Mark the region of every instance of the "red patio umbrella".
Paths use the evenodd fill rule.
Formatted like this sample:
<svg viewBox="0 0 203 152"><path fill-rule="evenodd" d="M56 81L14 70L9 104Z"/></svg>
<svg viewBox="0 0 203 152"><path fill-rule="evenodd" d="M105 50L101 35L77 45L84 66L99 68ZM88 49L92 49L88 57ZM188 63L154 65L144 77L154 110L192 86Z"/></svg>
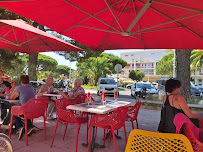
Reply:
<svg viewBox="0 0 203 152"><path fill-rule="evenodd" d="M0 20L0 48L6 49L19 52L31 54L30 53L44 52L51 51L83 51L83 50L69 43L62 40L43 31L36 28L21 20Z"/></svg>
<svg viewBox="0 0 203 152"><path fill-rule="evenodd" d="M4 2L0 2L0 6L5 8L18 14L24 16L50 28L64 35L68 36L85 45L95 50L120 49L157 49L161 48L168 49L188 49L203 48L203 0L178 0L174 1L170 0L36 0L34 1Z"/></svg>

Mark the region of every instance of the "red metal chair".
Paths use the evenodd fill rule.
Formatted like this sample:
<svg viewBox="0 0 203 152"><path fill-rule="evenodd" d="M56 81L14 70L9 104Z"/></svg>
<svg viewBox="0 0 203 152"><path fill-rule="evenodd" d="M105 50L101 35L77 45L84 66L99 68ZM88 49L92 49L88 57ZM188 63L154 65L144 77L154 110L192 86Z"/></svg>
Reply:
<svg viewBox="0 0 203 152"><path fill-rule="evenodd" d="M66 126L64 134L63 139L64 140L66 132L68 125L68 123L73 123L77 124L77 128L76 145L76 152L77 152L78 142L78 136L81 124L83 124L87 123L87 140L88 138L88 118L86 114L86 116L84 115L82 116L76 115L71 111L66 110L66 106L70 105L70 104L69 100L68 100L64 98L60 99L55 100L57 109L57 120L54 133L52 140L51 146L52 148L53 144L57 128L59 122L67 123L66 124Z"/></svg>
<svg viewBox="0 0 203 152"><path fill-rule="evenodd" d="M20 117L20 118L25 120L25 128L26 142L27 147L28 145L27 128L27 119L32 119L37 118L43 116L44 118L44 127L45 141L46 139L46 128L45 119L46 121L45 111L47 107L46 99L39 99L31 98L26 104L22 106L13 106L11 110L11 118L10 131L9 136L11 139L12 128L12 124L13 126L14 121L13 117L15 116ZM23 114L23 118L22 116Z"/></svg>
<svg viewBox="0 0 203 152"><path fill-rule="evenodd" d="M203 130L200 129L201 133L200 134L201 141L198 140L194 135L192 131L187 123L184 123L182 127L183 131L183 133L189 140L190 141L193 148L194 152L202 152L203 150L203 143L201 142L203 139Z"/></svg>
<svg viewBox="0 0 203 152"><path fill-rule="evenodd" d="M129 108L127 113L126 120L127 121L131 121L132 125L133 130L134 128L134 124L132 123L136 120L137 129L139 129L138 126L138 122L137 118L141 104L143 102L140 101L138 102L134 105L134 106Z"/></svg>
<svg viewBox="0 0 203 152"><path fill-rule="evenodd" d="M122 127L124 127L125 139L127 144L126 130L125 127L125 121L128 109L128 107L120 107L116 109L113 114L109 115L96 115L92 116L90 123L90 132L89 139L88 152L90 152L90 146L91 140L92 128L93 126L101 128L105 129L104 130L104 137L105 135L105 130L109 130L113 132L111 133L114 133L114 130L118 130ZM115 136L113 135L114 144L115 152L117 151L116 146ZM105 136L104 138L104 145L105 143Z"/></svg>

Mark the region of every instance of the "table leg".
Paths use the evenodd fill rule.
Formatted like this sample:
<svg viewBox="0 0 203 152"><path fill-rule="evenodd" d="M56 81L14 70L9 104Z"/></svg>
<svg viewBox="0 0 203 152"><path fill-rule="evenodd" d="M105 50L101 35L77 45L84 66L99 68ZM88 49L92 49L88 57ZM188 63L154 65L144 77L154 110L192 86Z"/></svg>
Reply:
<svg viewBox="0 0 203 152"><path fill-rule="evenodd" d="M93 126L93 130L91 143L90 148L90 152L93 152L94 150L94 148L105 148L105 146L103 145L101 145L95 142L95 126ZM88 147L88 143L83 143L82 146L87 147Z"/></svg>
<svg viewBox="0 0 203 152"><path fill-rule="evenodd" d="M108 139L110 136L110 132L109 130L106 134L105 139ZM121 136L116 136L118 135L114 133L116 138L119 139L121 139Z"/></svg>

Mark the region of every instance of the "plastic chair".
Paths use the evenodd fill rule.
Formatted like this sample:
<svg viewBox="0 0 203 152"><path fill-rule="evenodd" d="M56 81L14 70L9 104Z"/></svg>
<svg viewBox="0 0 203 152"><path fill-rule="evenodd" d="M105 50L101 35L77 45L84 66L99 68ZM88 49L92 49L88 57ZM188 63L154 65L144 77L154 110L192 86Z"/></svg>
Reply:
<svg viewBox="0 0 203 152"><path fill-rule="evenodd" d="M178 152L193 152L193 150L189 140L185 136L180 134L164 133L153 132L136 129L135 129L133 130L132 130L128 138L128 141L126 147L125 152L134 151L140 151L145 152L145 151L149 152L153 152L157 151L158 152L173 152L171 151Z"/></svg>
<svg viewBox="0 0 203 152"><path fill-rule="evenodd" d="M178 133L180 132L182 127L184 123L187 123L192 131L196 138L198 139L200 138L199 133L199 128L197 128L187 116L182 113L177 113L179 114L176 114L173 121L176 128L176 134L180 134Z"/></svg>
<svg viewBox="0 0 203 152"><path fill-rule="evenodd" d="M64 140L68 125L68 123L73 123L77 124L77 128L76 145L76 152L77 152L78 142L78 136L81 124L83 124L87 123L87 141L88 139L88 117L84 115L82 116L76 115L71 111L66 110L66 106L70 105L70 104L69 100L68 100L64 98L60 99L55 100L57 109L57 120L54 133L52 140L51 146L52 148L53 144L57 128L59 122L67 123L66 124L66 126L65 131L63 136L63 140Z"/></svg>
<svg viewBox="0 0 203 152"><path fill-rule="evenodd" d="M140 100L139 102L137 102L134 106L129 108L127 113L126 120L127 121L131 121L132 125L133 130L134 128L134 124L132 123L136 120L137 129L139 129L138 126L137 115L138 117L139 110L142 103Z"/></svg>
<svg viewBox="0 0 203 152"><path fill-rule="evenodd" d="M202 152L203 150L203 143L201 142L195 137L193 132L190 127L187 123L184 123L182 129L183 129L183 133L189 140L193 148L194 152ZM199 139L203 141L203 130L202 131L201 129L200 134L202 134L200 137L200 138L202 139Z"/></svg>
<svg viewBox="0 0 203 152"><path fill-rule="evenodd" d="M13 106L11 110L11 118L10 131L9 136L11 139L12 128L12 124L13 126L14 121L13 117L15 116L20 117L20 118L25 120L25 128L26 142L27 147L28 145L27 128L27 119L32 119L37 118L43 116L44 118L44 127L45 141L46 139L46 128L45 119L46 121L45 111L47 107L47 104L45 99L39 99L31 98L26 104L22 106ZM23 115L24 117L21 116Z"/></svg>
<svg viewBox="0 0 203 152"><path fill-rule="evenodd" d="M92 116L90 123L90 127L89 144L90 142L91 144L91 140L92 128L93 126L101 128L105 129L104 130L104 137L105 135L105 130L109 130L113 132L111 133L114 133L114 130L118 130L122 127L124 127L125 139L127 144L126 130L125 127L125 121L128 109L128 107L120 107L116 109L113 114L109 115L96 115ZM113 135L114 146L115 152L117 151L116 146L116 144L115 135ZM88 146L88 152L90 152L90 144ZM105 143L105 136L104 138L104 145Z"/></svg>

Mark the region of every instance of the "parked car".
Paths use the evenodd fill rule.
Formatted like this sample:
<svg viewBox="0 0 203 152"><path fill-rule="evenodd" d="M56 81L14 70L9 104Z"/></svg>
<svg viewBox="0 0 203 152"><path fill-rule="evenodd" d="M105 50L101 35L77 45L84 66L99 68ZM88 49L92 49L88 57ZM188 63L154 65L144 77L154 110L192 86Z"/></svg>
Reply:
<svg viewBox="0 0 203 152"><path fill-rule="evenodd" d="M119 95L118 87L114 79L112 78L100 78L97 84L97 95L101 95L102 91L103 92L106 94L114 94L115 90L118 94Z"/></svg>
<svg viewBox="0 0 203 152"><path fill-rule="evenodd" d="M150 83L146 82L136 82L138 83L133 83L131 87L131 96L135 96L134 97L141 93L141 90L143 87L146 88L146 93L149 94L158 94L158 92Z"/></svg>
<svg viewBox="0 0 203 152"><path fill-rule="evenodd" d="M46 83L43 81L30 81L30 84L35 88L39 88L44 84Z"/></svg>
<svg viewBox="0 0 203 152"><path fill-rule="evenodd" d="M126 86L127 89L131 89L132 84L129 84L127 85Z"/></svg>

